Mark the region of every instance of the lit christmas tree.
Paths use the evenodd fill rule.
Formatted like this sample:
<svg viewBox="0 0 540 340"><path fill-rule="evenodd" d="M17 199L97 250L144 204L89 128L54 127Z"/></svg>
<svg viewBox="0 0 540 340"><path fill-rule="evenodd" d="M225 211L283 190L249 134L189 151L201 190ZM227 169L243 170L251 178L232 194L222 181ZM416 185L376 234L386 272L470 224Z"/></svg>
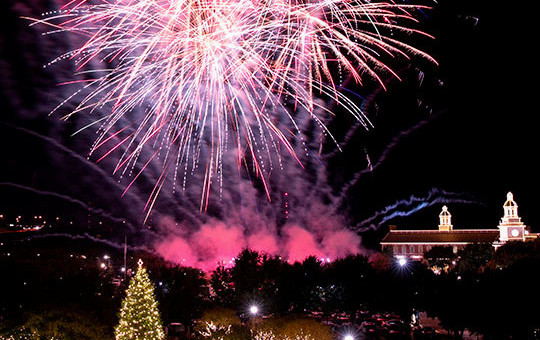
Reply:
<svg viewBox="0 0 540 340"><path fill-rule="evenodd" d="M124 299L122 305L119 316L119 323L115 329L115 336L116 340L122 340L126 339L137 340L161 340L165 338L157 301L154 296L154 288L149 278L146 270L142 265L142 260L138 261L139 266L135 275L131 280Z"/></svg>

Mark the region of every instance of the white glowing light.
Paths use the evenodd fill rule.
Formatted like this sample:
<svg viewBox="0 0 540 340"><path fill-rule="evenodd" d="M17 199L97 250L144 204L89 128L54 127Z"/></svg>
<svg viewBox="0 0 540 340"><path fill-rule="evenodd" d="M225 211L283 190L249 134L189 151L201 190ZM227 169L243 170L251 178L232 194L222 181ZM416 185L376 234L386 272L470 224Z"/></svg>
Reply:
<svg viewBox="0 0 540 340"><path fill-rule="evenodd" d="M514 228L511 232L511 234L514 238L515 237L519 236L519 230L515 229Z"/></svg>
<svg viewBox="0 0 540 340"><path fill-rule="evenodd" d="M252 305L249 309L249 310L252 315L256 315L258 313L259 309L256 305Z"/></svg>
<svg viewBox="0 0 540 340"><path fill-rule="evenodd" d="M354 336L350 335L346 335L344 338L344 340L355 340Z"/></svg>
<svg viewBox="0 0 540 340"><path fill-rule="evenodd" d="M407 259L403 258L401 258L398 260L398 264L402 267L406 265L407 263Z"/></svg>

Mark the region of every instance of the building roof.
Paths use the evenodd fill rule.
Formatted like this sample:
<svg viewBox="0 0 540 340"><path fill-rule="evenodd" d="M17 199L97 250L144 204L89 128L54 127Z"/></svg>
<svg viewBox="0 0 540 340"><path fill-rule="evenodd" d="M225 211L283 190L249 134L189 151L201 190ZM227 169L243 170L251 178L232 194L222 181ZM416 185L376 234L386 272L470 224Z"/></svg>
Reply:
<svg viewBox="0 0 540 340"><path fill-rule="evenodd" d="M475 243L492 243L499 240L500 233L498 229L465 229L457 230L452 230L447 231L435 230L392 230L385 236L381 242L381 244L399 244L418 243L441 244L452 244Z"/></svg>

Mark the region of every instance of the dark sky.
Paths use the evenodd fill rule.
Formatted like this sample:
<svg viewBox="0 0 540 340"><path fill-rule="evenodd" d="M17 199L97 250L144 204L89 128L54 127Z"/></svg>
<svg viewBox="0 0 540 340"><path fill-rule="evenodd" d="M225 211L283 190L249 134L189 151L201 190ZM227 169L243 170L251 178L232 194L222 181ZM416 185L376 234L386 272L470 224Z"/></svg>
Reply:
<svg viewBox="0 0 540 340"><path fill-rule="evenodd" d="M435 228L442 204L448 204L457 228L496 228L507 192L512 191L519 205L523 221L539 233L540 216L536 214L538 195L537 126L533 119L537 112L534 43L531 11L517 5L490 1L443 0L429 3L434 8L424 12L425 30L436 39L419 41L420 46L438 60L438 66L419 60L399 66L402 81L388 80L386 91L369 87L353 90L366 99L364 108L376 127L355 133L342 152L328 161L328 185L346 197L345 204L337 208L352 226L363 229L373 225L380 232L366 235L366 242L373 242L385 232L389 223L405 228ZM0 210L28 212L53 210L65 213L85 212L85 206L103 209L111 220L127 218L134 225L140 223L141 207L150 187L144 183L122 199L122 189L106 165L97 167L84 163L91 137L69 137L80 122L60 122L57 116L48 116L49 110L61 101L55 82L66 77L70 70L54 68L45 70L42 66L59 53L55 50L65 42L41 36L19 16L37 16L54 6L54 1L39 5L33 0L0 2L2 29L0 36L0 99L2 103L0 127ZM340 141L351 122L344 118L332 124ZM189 209L197 210L198 204L185 205L178 214L189 215ZM166 209L174 203L163 200L160 207ZM186 220L199 218L184 216Z"/></svg>
<svg viewBox="0 0 540 340"><path fill-rule="evenodd" d="M435 187L452 192L469 194L484 206L449 205L454 214L454 221L457 226L470 227L494 227L500 215L507 191L512 191L518 201L524 221L535 227L538 218L534 213L537 202L538 182L536 178L539 166L535 158L537 141L535 137L534 110L532 97L534 85L534 65L526 48L531 32L527 29L531 22L520 8L479 1L440 1L437 13L433 18L434 33L437 37L435 52L441 66L434 71L444 85L441 90L424 89L420 95L434 109L428 123L410 134L402 140L380 168L380 172L366 183L377 198L395 195L419 194ZM400 104L393 103L390 92L384 104L398 113ZM400 84L390 91L404 91L406 98L411 89L402 89L408 84ZM437 206L430 212L435 221L441 206Z"/></svg>

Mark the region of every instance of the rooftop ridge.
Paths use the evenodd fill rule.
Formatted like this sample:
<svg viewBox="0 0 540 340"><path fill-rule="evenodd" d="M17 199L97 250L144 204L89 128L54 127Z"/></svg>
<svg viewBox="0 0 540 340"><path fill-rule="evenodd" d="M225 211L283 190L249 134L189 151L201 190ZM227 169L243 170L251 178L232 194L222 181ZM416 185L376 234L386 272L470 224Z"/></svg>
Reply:
<svg viewBox="0 0 540 340"><path fill-rule="evenodd" d="M401 234L425 233L435 233L439 234L456 233L489 233L487 232L499 233L499 229L464 229L442 230L436 230L430 229L432 230L390 230L390 233Z"/></svg>

